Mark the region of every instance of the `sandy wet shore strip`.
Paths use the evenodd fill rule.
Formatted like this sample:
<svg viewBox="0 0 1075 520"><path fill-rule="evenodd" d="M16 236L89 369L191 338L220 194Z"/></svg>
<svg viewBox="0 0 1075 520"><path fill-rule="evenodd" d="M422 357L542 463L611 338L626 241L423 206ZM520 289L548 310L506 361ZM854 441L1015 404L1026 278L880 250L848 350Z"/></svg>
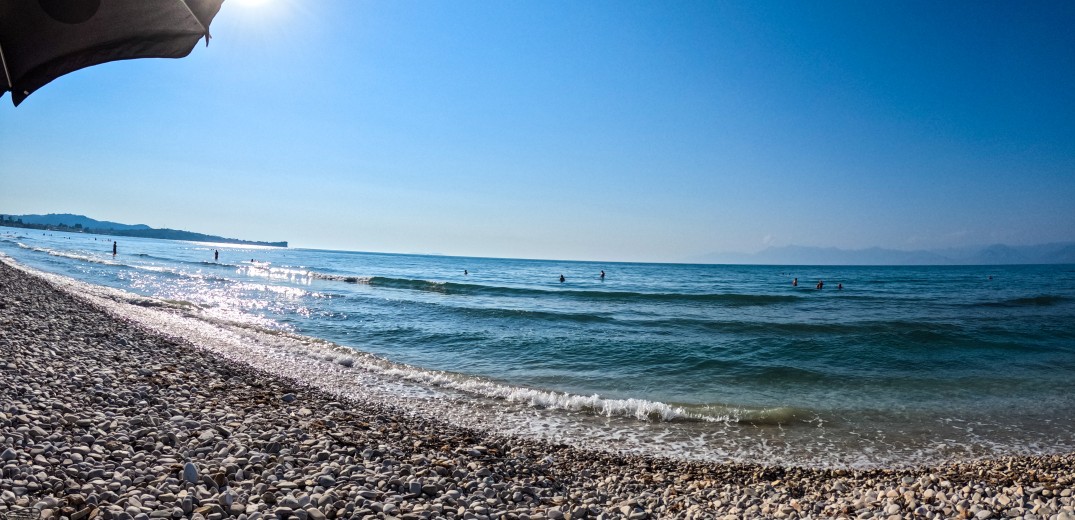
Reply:
<svg viewBox="0 0 1075 520"><path fill-rule="evenodd" d="M477 425L467 428L382 402L376 392L337 394L305 384L300 374L277 374L244 362L145 327L0 260L0 515L11 518L90 520L173 518L208 520L310 520L358 518L1029 518L1074 520L1072 491L1075 486L1075 455L1019 457L908 469L841 470L702 463L578 449L564 444L490 434Z"/></svg>

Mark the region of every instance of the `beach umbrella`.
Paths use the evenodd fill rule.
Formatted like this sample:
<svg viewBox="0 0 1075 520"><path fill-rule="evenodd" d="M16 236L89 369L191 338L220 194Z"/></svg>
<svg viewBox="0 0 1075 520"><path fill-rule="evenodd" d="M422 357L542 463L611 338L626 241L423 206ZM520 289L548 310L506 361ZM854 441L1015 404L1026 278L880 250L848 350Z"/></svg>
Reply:
<svg viewBox="0 0 1075 520"><path fill-rule="evenodd" d="M140 58L178 58L186 56L203 37L208 45L210 23L219 10L223 0L0 0L0 96L9 91L16 106L34 91L60 76L87 67L111 61Z"/></svg>

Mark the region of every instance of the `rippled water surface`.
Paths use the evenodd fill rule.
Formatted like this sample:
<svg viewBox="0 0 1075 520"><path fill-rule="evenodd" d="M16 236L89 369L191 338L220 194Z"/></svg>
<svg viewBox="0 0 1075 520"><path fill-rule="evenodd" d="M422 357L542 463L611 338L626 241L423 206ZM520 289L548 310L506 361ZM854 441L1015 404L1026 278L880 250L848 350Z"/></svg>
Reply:
<svg viewBox="0 0 1075 520"><path fill-rule="evenodd" d="M111 255L112 237L0 228L0 251L27 266L156 299L189 304L207 317L320 338L397 363L402 378L410 371L427 375L418 378L499 406L517 406L571 420L588 435L672 446L690 456L837 463L913 461L955 457L1072 451L1075 442L1075 266L867 267L729 266L537 261L241 247L119 237L119 255Z"/></svg>

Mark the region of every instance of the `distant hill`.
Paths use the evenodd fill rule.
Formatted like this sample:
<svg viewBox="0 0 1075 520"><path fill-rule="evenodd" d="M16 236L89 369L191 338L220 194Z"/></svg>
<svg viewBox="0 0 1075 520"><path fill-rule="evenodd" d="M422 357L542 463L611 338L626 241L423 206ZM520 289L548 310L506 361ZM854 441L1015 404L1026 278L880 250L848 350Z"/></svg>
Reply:
<svg viewBox="0 0 1075 520"><path fill-rule="evenodd" d="M995 245L939 250L923 250L903 251L876 247L856 250L802 246L771 247L753 254L733 253L719 253L708 255L696 260L703 263L794 265L992 265L1015 264L1075 264L1075 242L1066 242L1024 246Z"/></svg>
<svg viewBox="0 0 1075 520"><path fill-rule="evenodd" d="M36 224L56 226L63 225L70 227L75 227L79 226L85 229L110 230L148 230L152 227L142 224L130 225L104 221L100 221L80 215L68 214L48 214L46 215L22 215L10 216L16 219L20 219L27 224Z"/></svg>
<svg viewBox="0 0 1075 520"><path fill-rule="evenodd" d="M0 215L0 225L15 227L101 234L105 235L206 242L279 247L288 247L288 242L267 242L236 239L187 231L162 228L153 228L144 224L131 225L105 221L99 221L82 215L66 214L48 214L46 215Z"/></svg>

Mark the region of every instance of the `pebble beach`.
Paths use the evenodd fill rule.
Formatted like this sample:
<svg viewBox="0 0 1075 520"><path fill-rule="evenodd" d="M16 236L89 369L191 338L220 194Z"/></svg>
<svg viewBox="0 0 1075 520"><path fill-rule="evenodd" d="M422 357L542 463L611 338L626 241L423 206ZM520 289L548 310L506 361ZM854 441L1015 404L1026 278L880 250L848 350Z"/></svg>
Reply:
<svg viewBox="0 0 1075 520"><path fill-rule="evenodd" d="M489 432L476 426L386 404L373 393L341 392L307 384L306 378L243 361L128 318L0 259L0 519L139 520L170 518L200 520L327 520L358 518L571 518L1009 518L1075 520L1075 454L973 460L933 466L870 469L785 467L703 462L617 453Z"/></svg>

